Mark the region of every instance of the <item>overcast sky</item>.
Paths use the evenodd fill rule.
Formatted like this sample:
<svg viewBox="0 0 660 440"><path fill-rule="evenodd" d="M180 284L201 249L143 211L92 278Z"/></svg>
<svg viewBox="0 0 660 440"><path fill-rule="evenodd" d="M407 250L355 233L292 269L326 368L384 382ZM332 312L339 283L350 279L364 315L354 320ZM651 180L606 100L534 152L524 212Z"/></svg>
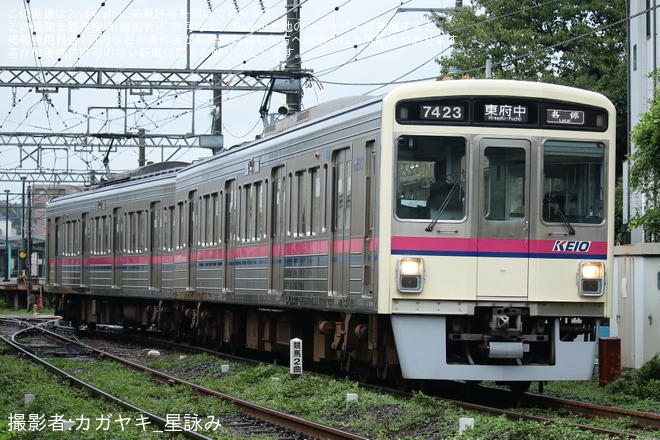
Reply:
<svg viewBox="0 0 660 440"><path fill-rule="evenodd" d="M0 17L3 38L0 44L0 64L4 66L55 67L171 68L176 69L194 68L232 70L266 70L283 68L286 48L282 35L232 35L192 34L189 54L186 50L186 24L187 0L57 0L2 0L5 11ZM440 73L434 59L451 51L451 36L444 35L419 12L409 9L452 8L455 1L422 0L396 1L336 0L301 0L301 50L302 68L312 70L318 81L304 88L303 108L341 96L384 93L393 87L390 83L434 78ZM46 95L22 88L1 88L0 132L135 133L139 127L153 134L208 133L211 128L211 92L179 93L164 90L147 96L125 95L116 91L73 90L70 99L65 89ZM219 31L280 32L286 29L286 0L191 0L191 31ZM223 131L226 146L252 139L264 129L258 114L263 92L223 91ZM63 167L66 162L71 169L101 168L102 153L45 151L41 166ZM112 169L127 169L136 167L137 148L118 150L111 158ZM0 170L22 165L18 148L0 150ZM189 161L210 154L207 150L194 149L177 152L165 150L165 157L175 153L173 159ZM124 103L135 109L126 116L114 108ZM163 157L162 151L149 151L147 160L158 161ZM286 100L283 94L274 94L271 110Z"/></svg>

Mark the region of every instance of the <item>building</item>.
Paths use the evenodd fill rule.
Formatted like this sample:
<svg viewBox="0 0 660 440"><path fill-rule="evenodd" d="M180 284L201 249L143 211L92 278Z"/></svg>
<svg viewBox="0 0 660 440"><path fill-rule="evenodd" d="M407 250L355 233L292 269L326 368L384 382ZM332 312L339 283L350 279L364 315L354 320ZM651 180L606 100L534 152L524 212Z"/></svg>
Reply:
<svg viewBox="0 0 660 440"><path fill-rule="evenodd" d="M660 352L660 243L644 243L644 231L639 228L628 232L630 244L615 246L613 311L610 323L612 336L620 337L621 342L621 366L629 368L638 368ZM649 110L650 102L658 88L657 79L648 76L660 67L660 41L657 31L660 27L660 17L657 0L630 0L629 7L628 52L629 56L629 81L628 126L629 130L638 124L643 114ZM624 163L624 181L623 220L625 225L639 211L644 208L644 200L642 196L629 191L628 182L628 166ZM629 152L633 152L636 145L629 145Z"/></svg>
<svg viewBox="0 0 660 440"><path fill-rule="evenodd" d="M33 235L43 238L46 233L46 208L48 203L53 197L75 193L83 191L85 187L73 185L32 185L32 221Z"/></svg>
<svg viewBox="0 0 660 440"><path fill-rule="evenodd" d="M629 67L629 84L628 125L629 131L638 124L643 114L649 110L650 102L657 89L657 80L648 76L660 67L660 43L657 32L660 21L657 8L656 0L631 0L629 4L629 22L628 39ZM623 221L626 225L631 217L643 209L643 199L639 194L629 193L628 188L628 166L624 163L624 198ZM644 232L640 229L630 231L630 243L644 243ZM635 146L631 144L628 151L633 153Z"/></svg>

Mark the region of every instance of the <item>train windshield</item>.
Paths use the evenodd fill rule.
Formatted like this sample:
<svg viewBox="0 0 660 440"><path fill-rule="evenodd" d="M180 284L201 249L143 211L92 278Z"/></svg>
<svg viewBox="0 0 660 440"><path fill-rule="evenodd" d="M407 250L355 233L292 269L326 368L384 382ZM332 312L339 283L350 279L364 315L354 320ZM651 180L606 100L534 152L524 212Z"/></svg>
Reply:
<svg viewBox="0 0 660 440"><path fill-rule="evenodd" d="M543 165L543 221L551 223L584 223L599 224L604 221L605 161L605 148L602 143L565 141L549 141L544 144Z"/></svg>
<svg viewBox="0 0 660 440"><path fill-rule="evenodd" d="M466 165L466 139L462 137L416 136L400 136L397 140L398 147L396 175L397 201L396 213L399 218L444 221L455 221L463 219L466 213L465 169Z"/></svg>

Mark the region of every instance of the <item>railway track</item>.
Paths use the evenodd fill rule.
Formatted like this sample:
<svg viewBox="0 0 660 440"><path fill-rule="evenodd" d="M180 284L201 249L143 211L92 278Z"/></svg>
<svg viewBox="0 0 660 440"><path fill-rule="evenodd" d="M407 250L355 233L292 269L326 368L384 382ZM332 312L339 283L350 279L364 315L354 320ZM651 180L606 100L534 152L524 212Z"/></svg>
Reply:
<svg viewBox="0 0 660 440"><path fill-rule="evenodd" d="M475 400L469 399L438 397L454 404L455 406L481 413L505 416L510 419L531 421L546 424L556 423L556 418L531 415L524 412L522 408L518 410L506 409L517 406L527 408L541 408L565 412L591 419L595 418L614 419L627 416L639 430L655 430L660 429L660 415L598 405L584 402L553 398L535 394L526 393L522 395L503 389L479 386L477 391L467 393L480 396L477 404ZM565 423L582 430L619 438L637 438L638 434L607 429L585 424L573 423ZM149 338L150 344L157 343L162 343L177 350L189 350L205 353L218 354L210 350L178 343L170 343L159 339ZM236 361L254 363L254 360L236 356L221 354ZM380 387L373 387L381 391L398 394L399 390ZM411 395L404 393L407 397Z"/></svg>
<svg viewBox="0 0 660 440"><path fill-rule="evenodd" d="M611 419L626 417L640 429L660 430L660 414L648 413L613 407L608 407L589 403L550 397L535 394L525 393L522 398L523 405L556 410L566 410L572 413L581 415L588 418L593 418L597 417Z"/></svg>
<svg viewBox="0 0 660 440"><path fill-rule="evenodd" d="M514 394L511 390L479 385L475 386L466 385L467 389L460 387L456 390L441 394L461 408L498 415L503 415L511 419L536 421L545 424L554 422L556 418L533 415L528 414L524 410L533 409L545 409L560 412L564 418L568 415L590 419L599 418L613 420L625 417L630 421L631 426L641 431L651 432L660 430L660 415L579 401L557 398L531 393ZM606 429L578 423L566 423L579 429L622 438L637 438L641 434Z"/></svg>
<svg viewBox="0 0 660 440"><path fill-rule="evenodd" d="M154 379L171 386L176 385L192 388L201 395L222 399L240 408L242 415L234 420L228 422L224 420L223 425L249 433L277 433L279 439L302 439L317 438L343 440L367 440L364 437L277 411L203 387L180 378L174 377L139 364L88 346L48 329L41 325L29 325L9 336L0 336L5 343L21 354L73 385L89 391L96 396L111 401L124 408L142 415L155 425L168 430L173 430L188 438L199 439L209 439L213 438L173 423L172 421L123 400L79 379L48 362L41 354L76 357L83 356L112 360L136 372L149 373Z"/></svg>
<svg viewBox="0 0 660 440"><path fill-rule="evenodd" d="M520 406L527 408L540 408L559 411L564 423L579 429L619 438L647 437L660 427L660 415L645 413L549 397L527 393L514 396L511 391L481 386L459 391L458 396L450 398L446 396L439 397L467 410L485 414L502 415L510 419L533 421L543 425L555 423L559 417L531 415L519 408L514 410L509 408ZM295 423L304 423L303 427L290 425L290 421L283 422L281 418L289 419L290 416L202 387L191 382L165 374L142 365L111 354L105 349L99 350L60 335L56 335L60 348L46 349L45 353L67 356L91 356L95 358L112 360L120 363L135 371L148 372L154 379L167 384L191 387L201 394L223 399L244 408L245 418L234 422L237 428L258 430L265 429L263 423L279 426L290 426L290 430L315 438L346 438L357 439L365 437L332 429L329 434L326 427L294 418ZM639 428L639 432L623 432L577 423L567 423L565 417L569 413L587 418L600 418L611 419L626 417ZM21 324L28 327L19 338L23 342L31 332L35 334L35 347L33 351L43 351L45 344L42 336L35 332L33 323ZM196 351L196 347L173 344L176 351L181 351L183 346L190 351ZM479 399L463 399L468 396L479 396Z"/></svg>

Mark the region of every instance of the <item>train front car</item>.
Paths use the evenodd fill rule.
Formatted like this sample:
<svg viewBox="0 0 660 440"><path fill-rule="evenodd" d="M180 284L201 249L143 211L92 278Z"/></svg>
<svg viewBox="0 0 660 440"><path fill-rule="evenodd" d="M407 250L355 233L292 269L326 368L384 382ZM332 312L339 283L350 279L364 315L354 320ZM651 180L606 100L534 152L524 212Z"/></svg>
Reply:
<svg viewBox="0 0 660 440"><path fill-rule="evenodd" d="M411 379L490 380L523 387L533 381L590 379L593 371L599 323L610 311L614 189L615 141L615 113L612 105L603 95L561 86L500 80L465 80L399 87L383 99L383 132L382 183L381 199L380 286L391 286L379 298L379 312L390 314L403 377Z"/></svg>

